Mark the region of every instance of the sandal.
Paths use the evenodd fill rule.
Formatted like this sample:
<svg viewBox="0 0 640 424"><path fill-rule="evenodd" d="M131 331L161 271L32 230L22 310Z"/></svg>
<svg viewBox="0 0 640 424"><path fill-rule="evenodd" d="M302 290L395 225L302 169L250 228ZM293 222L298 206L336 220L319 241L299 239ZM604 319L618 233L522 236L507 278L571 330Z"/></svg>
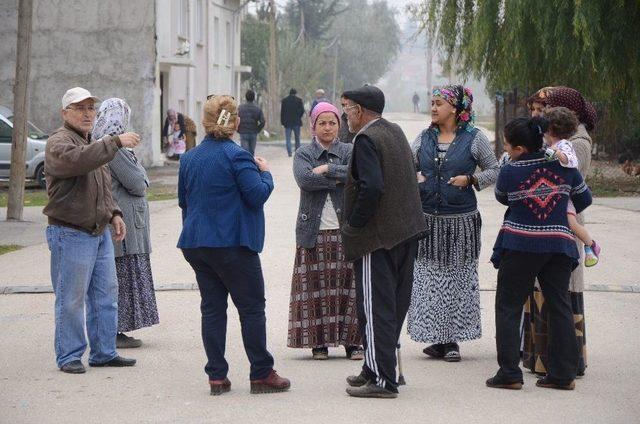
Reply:
<svg viewBox="0 0 640 424"><path fill-rule="evenodd" d="M347 360L348 359L353 360L363 360L364 358L364 351L362 347L358 346L347 346L349 347L345 347Z"/></svg>
<svg viewBox="0 0 640 424"><path fill-rule="evenodd" d="M447 362L458 362L461 360L461 356L459 352L459 347L457 343L449 343L445 345L444 350L444 355L443 360Z"/></svg>
<svg viewBox="0 0 640 424"><path fill-rule="evenodd" d="M423 349L423 353L434 358L444 358L445 355L444 344L433 344Z"/></svg>
<svg viewBox="0 0 640 424"><path fill-rule="evenodd" d="M312 351L312 356L314 360L324 360L328 359L328 348L324 347L326 348L313 348Z"/></svg>

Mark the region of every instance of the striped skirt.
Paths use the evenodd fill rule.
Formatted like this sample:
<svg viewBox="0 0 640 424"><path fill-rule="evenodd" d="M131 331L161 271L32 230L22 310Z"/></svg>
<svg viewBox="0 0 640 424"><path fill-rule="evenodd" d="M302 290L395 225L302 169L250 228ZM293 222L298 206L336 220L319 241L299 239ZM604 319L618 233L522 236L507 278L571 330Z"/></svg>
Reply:
<svg viewBox="0 0 640 424"><path fill-rule="evenodd" d="M311 348L361 345L361 340L358 328L355 283L352 264L345 260L340 230L324 230L319 232L315 248L297 247L292 280L289 313L288 336L287 346L294 348Z"/></svg>

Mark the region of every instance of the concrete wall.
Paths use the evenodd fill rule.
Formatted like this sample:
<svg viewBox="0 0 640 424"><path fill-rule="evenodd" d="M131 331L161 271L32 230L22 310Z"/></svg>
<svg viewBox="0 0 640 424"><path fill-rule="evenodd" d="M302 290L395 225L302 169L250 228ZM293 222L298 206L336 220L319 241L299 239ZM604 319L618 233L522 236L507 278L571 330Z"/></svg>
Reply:
<svg viewBox="0 0 640 424"><path fill-rule="evenodd" d="M132 107L132 129L141 134L143 140L137 152L145 165L152 164L152 137L156 57L155 2L147 0L35 0L31 60L29 120L48 132L60 126L61 97L67 89L76 86L83 86L100 98L123 97ZM17 21L17 0L0 0L0 88L0 103L11 107L13 103L12 87L15 68Z"/></svg>

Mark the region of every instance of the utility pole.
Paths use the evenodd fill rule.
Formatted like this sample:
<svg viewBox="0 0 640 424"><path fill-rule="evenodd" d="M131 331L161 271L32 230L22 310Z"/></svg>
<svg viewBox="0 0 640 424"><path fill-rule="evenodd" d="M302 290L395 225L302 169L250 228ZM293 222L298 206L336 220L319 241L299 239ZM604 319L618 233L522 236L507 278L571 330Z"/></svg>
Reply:
<svg viewBox="0 0 640 424"><path fill-rule="evenodd" d="M269 118L272 128L277 128L278 116L277 107L279 91L277 85L277 58L276 35L276 5L275 0L269 0L269 11L268 11L270 35L269 44L268 82L269 114Z"/></svg>
<svg viewBox="0 0 640 424"><path fill-rule="evenodd" d="M22 220L26 171L25 163L26 157L27 117L28 84L29 78L33 0L19 0L18 11L18 26L16 66L14 92L12 145L11 156L10 179L8 197L7 220Z"/></svg>
<svg viewBox="0 0 640 424"><path fill-rule="evenodd" d="M433 57L433 46L430 35L429 36L429 31L425 31L426 41L426 81L427 91L425 99L425 106L430 104L431 94L433 87L432 77ZM428 105L426 109L428 110Z"/></svg>

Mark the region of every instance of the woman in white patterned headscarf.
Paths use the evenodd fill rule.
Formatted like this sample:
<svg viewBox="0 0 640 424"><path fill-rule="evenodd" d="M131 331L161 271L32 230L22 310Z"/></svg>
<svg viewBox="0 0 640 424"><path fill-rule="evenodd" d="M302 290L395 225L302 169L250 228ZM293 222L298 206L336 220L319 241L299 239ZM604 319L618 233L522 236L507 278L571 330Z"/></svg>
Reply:
<svg viewBox="0 0 640 424"><path fill-rule="evenodd" d="M116 342L118 348L129 348L138 347L143 343L139 340L128 336L124 333L159 323L149 255L151 251L150 242L149 211L146 193L149 181L145 170L137 159L133 150L121 148L109 165L112 178L112 191L114 199L118 204L122 211L127 230L125 239L121 242L114 242L116 267L119 286L118 303L118 333ZM98 112L91 139L97 140L107 135L118 135L127 131L130 123L131 109L123 99L111 98L102 102Z"/></svg>

